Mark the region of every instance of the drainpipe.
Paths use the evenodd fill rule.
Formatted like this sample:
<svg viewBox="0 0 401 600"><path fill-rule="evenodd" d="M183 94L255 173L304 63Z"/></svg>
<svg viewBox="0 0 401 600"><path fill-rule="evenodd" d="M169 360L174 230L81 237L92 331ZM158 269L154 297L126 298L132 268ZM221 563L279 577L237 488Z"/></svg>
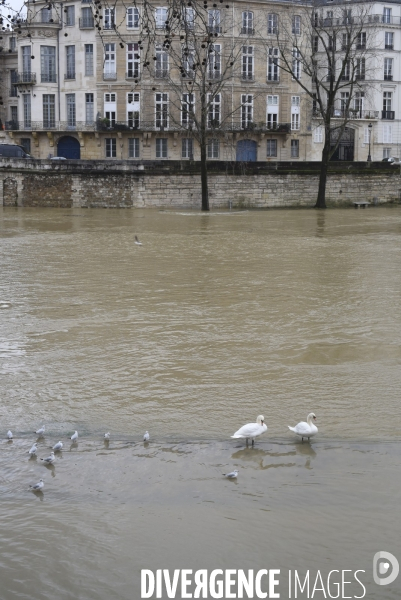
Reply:
<svg viewBox="0 0 401 600"><path fill-rule="evenodd" d="M61 88L60 65L60 38L59 40L60 29L58 29L57 32L57 61L58 83L58 104L59 124L61 121L61 111L60 109L61 101L60 97L61 93ZM63 3L60 3L61 26L61 30L63 27Z"/></svg>

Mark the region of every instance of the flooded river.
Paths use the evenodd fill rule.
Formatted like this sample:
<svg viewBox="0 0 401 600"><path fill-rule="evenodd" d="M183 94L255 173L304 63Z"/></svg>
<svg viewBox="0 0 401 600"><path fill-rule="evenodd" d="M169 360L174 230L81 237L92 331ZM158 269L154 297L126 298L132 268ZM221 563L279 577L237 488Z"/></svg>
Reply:
<svg viewBox="0 0 401 600"><path fill-rule="evenodd" d="M141 570L208 569L278 569L280 598L336 597L336 588L326 580L332 570L331 582L345 580L340 596L396 600L401 594L401 575L387 586L373 583L373 556L380 551L391 552L401 563L400 498L401 426L401 207L360 210L233 212L218 213L0 208L0 599L71 600L140 600ZM269 430L251 448L229 436L262 413ZM298 440L287 428L315 412L319 433L311 444ZM309 569L310 592L288 589L295 570L303 581ZM45 466L41 460L60 439L65 446L53 465ZM39 426L46 426L46 436L38 441L38 458L27 457ZM45 483L42 494L28 491L42 477ZM238 468L238 480L228 481L221 474ZM68 439L76 429L80 433L77 445ZM141 441L146 429L150 434L150 444ZM318 571L322 581L312 593ZM11 442L5 438L9 428L15 436ZM266 576L262 588L269 592ZM143 245L133 243L136 234Z"/></svg>

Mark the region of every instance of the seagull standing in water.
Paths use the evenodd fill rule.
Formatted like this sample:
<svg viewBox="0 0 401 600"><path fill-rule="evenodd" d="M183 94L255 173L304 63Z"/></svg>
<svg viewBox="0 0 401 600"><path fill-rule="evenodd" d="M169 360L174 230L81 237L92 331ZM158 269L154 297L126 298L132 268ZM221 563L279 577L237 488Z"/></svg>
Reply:
<svg viewBox="0 0 401 600"><path fill-rule="evenodd" d="M35 442L32 446L28 452L29 455L32 456L36 455L37 449L37 443Z"/></svg>
<svg viewBox="0 0 401 600"><path fill-rule="evenodd" d="M73 441L71 442L76 442L78 439L78 433L76 430L73 435L72 435L70 439Z"/></svg>
<svg viewBox="0 0 401 600"><path fill-rule="evenodd" d="M109 440L110 438L110 432L108 432L104 434L104 438L105 440Z"/></svg>
<svg viewBox="0 0 401 600"><path fill-rule="evenodd" d="M41 491L44 486L44 484L43 479L40 479L38 483L28 486L30 487L32 491Z"/></svg>
<svg viewBox="0 0 401 600"><path fill-rule="evenodd" d="M234 479L237 478L238 474L238 470L235 470L231 472L226 474L222 474L227 478L230 479Z"/></svg>
<svg viewBox="0 0 401 600"><path fill-rule="evenodd" d="M11 431L12 430L8 430L7 434L7 438L8 440L12 440L13 439L13 435Z"/></svg>
<svg viewBox="0 0 401 600"><path fill-rule="evenodd" d="M45 464L53 464L53 463L55 460L55 455L53 451L52 451L50 455L46 458L41 458L42 462L43 460Z"/></svg>
<svg viewBox="0 0 401 600"><path fill-rule="evenodd" d="M58 451L62 450L63 446L63 443L60 441L53 446L53 451Z"/></svg>
<svg viewBox="0 0 401 600"><path fill-rule="evenodd" d="M316 416L314 413L310 413L307 417L307 422L300 422L294 427L288 426L289 429L301 437L303 443L303 438L307 438L310 442L310 438L316 435L319 429L315 426L313 421L316 420Z"/></svg>
<svg viewBox="0 0 401 600"><path fill-rule="evenodd" d="M136 245L140 245L141 246L142 244L139 240L136 234L135 237L135 243Z"/></svg>
<svg viewBox="0 0 401 600"><path fill-rule="evenodd" d="M246 438L246 444L248 447L248 440L252 438L252 445L253 447L255 438L261 435L266 432L268 428L264 423L264 415L259 415L256 420L256 423L249 423L240 428L237 432L235 432L232 438Z"/></svg>
<svg viewBox="0 0 401 600"><path fill-rule="evenodd" d="M45 427L44 425L36 431L34 433L41 437L44 436L45 431Z"/></svg>
<svg viewBox="0 0 401 600"><path fill-rule="evenodd" d="M149 432L147 431L146 431L143 437L144 442L149 442L150 438Z"/></svg>

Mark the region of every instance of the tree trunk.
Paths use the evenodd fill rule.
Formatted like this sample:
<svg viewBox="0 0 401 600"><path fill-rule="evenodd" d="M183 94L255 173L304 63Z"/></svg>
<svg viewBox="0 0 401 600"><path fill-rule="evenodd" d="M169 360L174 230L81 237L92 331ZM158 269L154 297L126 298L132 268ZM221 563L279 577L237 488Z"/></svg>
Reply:
<svg viewBox="0 0 401 600"><path fill-rule="evenodd" d="M326 209L326 204L325 200L326 190L327 174L329 162L330 154L330 136L326 133L324 146L322 154L321 167L320 171L319 184L318 195L316 203L314 208L322 209Z"/></svg>
<svg viewBox="0 0 401 600"><path fill-rule="evenodd" d="M209 205L208 184L207 159L207 148L206 139L202 139L200 143L201 157L201 182L202 204L202 211L210 211Z"/></svg>

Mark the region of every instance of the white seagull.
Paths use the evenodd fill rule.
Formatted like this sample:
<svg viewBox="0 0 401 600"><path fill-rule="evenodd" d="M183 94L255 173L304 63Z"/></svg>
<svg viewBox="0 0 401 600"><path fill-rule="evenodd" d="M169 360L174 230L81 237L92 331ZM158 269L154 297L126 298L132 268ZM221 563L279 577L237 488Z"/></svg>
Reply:
<svg viewBox="0 0 401 600"><path fill-rule="evenodd" d="M231 472L226 474L223 474L226 478L233 479L237 478L238 474L238 470L235 470Z"/></svg>
<svg viewBox="0 0 401 600"><path fill-rule="evenodd" d="M63 446L63 443L60 441L53 446L53 451L58 451L62 450Z"/></svg>
<svg viewBox="0 0 401 600"><path fill-rule="evenodd" d="M8 430L7 435L8 440L12 440L13 439L13 435L11 431L12 430Z"/></svg>
<svg viewBox="0 0 401 600"><path fill-rule="evenodd" d="M44 486L44 484L43 479L40 479L38 483L29 486L32 490L33 491L41 491Z"/></svg>
<svg viewBox="0 0 401 600"><path fill-rule="evenodd" d="M135 236L135 244L138 245L142 245L142 244L139 240L136 234Z"/></svg>
<svg viewBox="0 0 401 600"><path fill-rule="evenodd" d="M43 425L42 427L35 431L35 435L36 434L40 436L43 436L45 432L45 426Z"/></svg>
<svg viewBox="0 0 401 600"><path fill-rule="evenodd" d="M76 442L78 439L78 433L76 430L73 435L72 435L70 439L74 442Z"/></svg>
<svg viewBox="0 0 401 600"><path fill-rule="evenodd" d="M148 431L146 431L143 437L144 442L149 442L150 436Z"/></svg>
<svg viewBox="0 0 401 600"><path fill-rule="evenodd" d="M232 438L246 438L246 445L248 445L248 439L252 439L252 445L253 447L255 438L261 435L266 432L268 428L264 423L264 415L259 415L256 420L256 423L249 423L240 428L237 432L235 432Z"/></svg>
<svg viewBox="0 0 401 600"><path fill-rule="evenodd" d="M314 425L313 421L316 420L316 416L314 413L310 413L307 417L307 422L300 422L294 427L288 426L289 429L301 437L303 442L303 438L308 438L309 441L311 437L316 435L319 429Z"/></svg>
<svg viewBox="0 0 401 600"><path fill-rule="evenodd" d="M47 464L53 464L53 463L55 460L55 455L53 451L52 451L50 455L46 458L41 458L41 460L45 462Z"/></svg>
<svg viewBox="0 0 401 600"><path fill-rule="evenodd" d="M37 449L37 443L35 442L32 446L28 452L29 455L31 456L36 455Z"/></svg>
<svg viewBox="0 0 401 600"><path fill-rule="evenodd" d="M110 438L110 432L108 432L104 434L104 438L105 440L109 440Z"/></svg>

